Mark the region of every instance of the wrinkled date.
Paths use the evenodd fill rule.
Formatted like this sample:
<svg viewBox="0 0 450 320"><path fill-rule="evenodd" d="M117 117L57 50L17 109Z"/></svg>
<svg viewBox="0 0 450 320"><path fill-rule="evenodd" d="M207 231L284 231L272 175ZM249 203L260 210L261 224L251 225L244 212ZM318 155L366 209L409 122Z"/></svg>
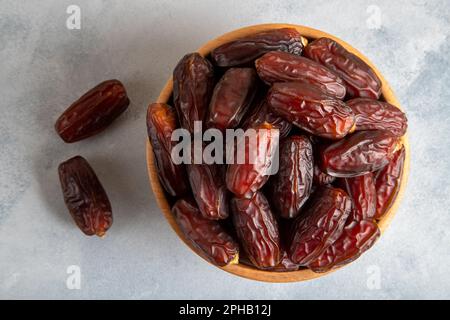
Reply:
<svg viewBox="0 0 450 320"><path fill-rule="evenodd" d="M246 139L241 139L237 143L234 161L228 167L226 174L226 183L228 190L240 197L251 197L253 193L262 188L269 178L272 168L273 162L279 143L279 132L273 128L273 126L267 123L265 123L255 129L255 139L251 139L255 143L251 143ZM239 155L241 155L243 161L240 162Z"/></svg>
<svg viewBox="0 0 450 320"><path fill-rule="evenodd" d="M376 177L376 187L377 197L376 214L375 218L379 219L386 214L386 213L390 208L399 191L402 177L406 153L404 147L396 152L393 158L390 163L379 172Z"/></svg>
<svg viewBox="0 0 450 320"><path fill-rule="evenodd" d="M331 245L316 259L307 266L315 272L325 272L331 269L354 261L373 245L380 236L380 232L378 226L373 220L376 210L376 202L377 198L375 186L374 176L371 172L364 175L356 177L343 179L343 183L352 200L353 204L352 212L349 216L341 236Z"/></svg>
<svg viewBox="0 0 450 320"><path fill-rule="evenodd" d="M182 127L193 133L194 128L194 121L203 121L208 108L209 103L214 86L214 72L213 67L209 61L197 53L192 53L184 56L175 68L173 76L173 97L175 106L178 114L178 118Z"/></svg>
<svg viewBox="0 0 450 320"><path fill-rule="evenodd" d="M89 236L95 235L102 237L111 226L113 221L112 210L108 197L105 191L92 168L86 160L80 156L76 156L60 164L58 170L65 203L75 222L82 232Z"/></svg>
<svg viewBox="0 0 450 320"><path fill-rule="evenodd" d="M296 271L300 269L300 265L294 263L289 257L286 251L282 249L281 258L279 264L272 268L270 268L271 271L278 272L289 272Z"/></svg>
<svg viewBox="0 0 450 320"><path fill-rule="evenodd" d="M377 198L377 193L376 193L374 176L371 172L364 175L351 178L346 178L344 182L347 192L352 199L353 203L353 215L355 220L373 219L375 215L376 210Z"/></svg>
<svg viewBox="0 0 450 320"><path fill-rule="evenodd" d="M337 74L346 83L347 95L349 98L358 97L363 97L377 99L381 96L381 90L382 84L380 80L373 70L361 59L348 51L342 46L333 40L328 38L321 38L309 44L305 49L304 54L306 57L316 61L324 65Z"/></svg>
<svg viewBox="0 0 450 320"><path fill-rule="evenodd" d="M268 106L267 102L263 98L253 109L248 116L243 125L244 129L252 128L256 128L266 122L273 126L273 128L279 130L280 139L287 137L292 129L292 124L280 117L274 114Z"/></svg>
<svg viewBox="0 0 450 320"><path fill-rule="evenodd" d="M117 80L109 80L101 83L86 93L69 107L56 121L55 128L59 136L67 143L72 143L92 136L102 131L107 127L127 109L130 102L123 84Z"/></svg>
<svg viewBox="0 0 450 320"><path fill-rule="evenodd" d="M353 177L376 171L388 164L397 148L399 143L399 139L387 131L362 131L354 134L329 146L322 154L322 169L331 175L338 177Z"/></svg>
<svg viewBox="0 0 450 320"><path fill-rule="evenodd" d="M257 76L254 70L250 68L231 68L223 76L216 86L210 103L209 114L206 125L210 128L216 128L222 130L229 128L234 128L238 126L254 98L256 93Z"/></svg>
<svg viewBox="0 0 450 320"><path fill-rule="evenodd" d="M313 186L324 186L332 184L336 179L336 177L329 175L321 169L318 159L320 159L322 153L331 143L328 139L325 143L321 138L314 136L309 136L312 142L314 147L314 167Z"/></svg>
<svg viewBox="0 0 450 320"><path fill-rule="evenodd" d="M192 191L193 194L201 213L205 218L215 220L227 218L229 214L228 209L228 191L219 168L214 164L210 165L204 164L192 164L187 166L187 170Z"/></svg>
<svg viewBox="0 0 450 320"><path fill-rule="evenodd" d="M216 65L222 67L230 67L248 64L252 62L264 54L270 51L283 51L298 55L301 55L303 49L307 42L307 40L301 36L299 32L292 28L284 28L261 32L225 44L213 50L211 54L211 58Z"/></svg>
<svg viewBox="0 0 450 320"><path fill-rule="evenodd" d="M356 131L373 130L384 130L389 131L394 135L400 137L406 133L407 129L407 119L405 114L398 108L388 103L371 99L363 98L358 98L346 102L348 106L352 109L356 119Z"/></svg>
<svg viewBox="0 0 450 320"><path fill-rule="evenodd" d="M178 225L187 238L191 241L193 245L203 253L209 261L219 266L238 263L238 255L239 249L238 245L228 233L222 228L218 221L207 219L203 217L192 199L181 199L176 202L172 209L172 213L175 215Z"/></svg>
<svg viewBox="0 0 450 320"><path fill-rule="evenodd" d="M315 272L326 272L333 268L347 264L355 260L359 257L366 251L372 247L380 235L380 230L375 222L368 220L356 221L358 220L349 219L341 236L316 259L307 266Z"/></svg>
<svg viewBox="0 0 450 320"><path fill-rule="evenodd" d="M256 192L251 199L239 198L233 198L231 202L233 217L233 221L238 237L250 260L257 267L263 269L277 266L280 261L281 255L280 242L280 238L277 221L271 211L268 202L262 193Z"/></svg>
<svg viewBox="0 0 450 320"><path fill-rule="evenodd" d="M259 58L255 63L257 72L260 78L268 84L272 84L278 82L301 82L307 84L311 84L318 87L323 91L332 96L339 99L343 99L346 94L346 89L343 80L324 66L312 60L284 52L270 52Z"/></svg>
<svg viewBox="0 0 450 320"><path fill-rule="evenodd" d="M314 166L314 173L313 180L314 184L321 186L331 184L335 181L336 177L326 174L328 173L323 172L319 165L315 163Z"/></svg>
<svg viewBox="0 0 450 320"><path fill-rule="evenodd" d="M293 83L278 83L274 84L268 94L267 101L272 110L277 114L305 131L324 138L335 139L339 139L350 133L354 126L355 120L352 110L341 101L323 92L319 88L302 83Z"/></svg>
<svg viewBox="0 0 450 320"><path fill-rule="evenodd" d="M291 259L295 264L306 265L313 261L325 251L327 247L336 241L342 233L345 223L352 209L352 203L350 198L343 190L331 187L321 187L314 195L312 200L308 203L308 208L298 217L294 223L292 231L292 238L289 253Z"/></svg>
<svg viewBox="0 0 450 320"><path fill-rule="evenodd" d="M287 250L290 239L291 234L291 230L293 219L277 219L278 227L280 235L280 262L275 267L266 269L275 272L283 272L296 271L300 269L300 265L294 263L290 258Z"/></svg>
<svg viewBox="0 0 450 320"><path fill-rule="evenodd" d="M171 137L173 131L177 128L177 124L175 110L167 104L159 103L155 103L148 106L147 117L147 127L149 140L152 146L159 178L160 181L167 193L173 196L179 196L187 193L188 189L185 168L181 165L175 165L171 158L171 152L173 144Z"/></svg>
<svg viewBox="0 0 450 320"><path fill-rule="evenodd" d="M313 181L313 154L312 145L309 139L304 136L291 136L282 142L280 147L279 166L279 171L270 182L270 187L271 203L278 214L284 218L295 218L300 212L300 210L310 195Z"/></svg>

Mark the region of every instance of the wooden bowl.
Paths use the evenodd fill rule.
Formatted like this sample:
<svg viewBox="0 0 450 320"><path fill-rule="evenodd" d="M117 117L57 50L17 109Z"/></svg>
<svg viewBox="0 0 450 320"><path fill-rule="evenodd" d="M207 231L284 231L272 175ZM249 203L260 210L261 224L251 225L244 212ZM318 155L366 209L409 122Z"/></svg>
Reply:
<svg viewBox="0 0 450 320"><path fill-rule="evenodd" d="M297 29L302 35L310 40L316 39L322 37L328 37L338 42L348 50L370 65L382 81L382 94L384 99L388 102L396 106L401 107L388 83L374 65L364 56L350 45L332 35L326 33L321 31L298 25L284 24L263 24L243 28L228 33L208 42L196 51L205 57L215 48L223 44L236 39L263 31L273 29L289 27ZM268 282L295 282L308 280L324 276L338 269L335 269L325 273L315 273L307 269L290 272L275 272L259 270L250 266L242 264L237 264L220 267L225 271L245 278ZM151 187L154 193L156 200L164 215L173 229L182 240L195 252L204 258L203 254L191 245L179 228L172 213L163 188L159 181L157 171L151 146L147 138L146 152L147 150L147 164ZM379 222L379 227L382 233L386 230L397 210L405 189L409 172L410 152L407 136L403 136L402 141L406 150L406 156L403 175L399 192L391 208ZM172 77L170 78L161 92L156 102L167 103L172 95L173 85Z"/></svg>

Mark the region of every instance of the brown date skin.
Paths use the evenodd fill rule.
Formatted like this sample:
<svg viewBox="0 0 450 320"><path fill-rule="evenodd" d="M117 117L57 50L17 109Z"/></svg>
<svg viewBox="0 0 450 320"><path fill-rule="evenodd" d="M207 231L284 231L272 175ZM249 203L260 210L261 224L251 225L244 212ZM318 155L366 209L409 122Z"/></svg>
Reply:
<svg viewBox="0 0 450 320"><path fill-rule="evenodd" d="M229 216L228 205L228 199L229 201L228 192L220 169L217 165L197 164L191 164L186 166L189 179L192 191L193 194L199 209L204 218L215 220L225 219Z"/></svg>
<svg viewBox="0 0 450 320"><path fill-rule="evenodd" d="M227 43L213 50L211 54L211 57L214 64L220 67L229 67L245 65L250 63L264 54L270 51L283 51L298 55L301 55L306 41L300 34L299 32L292 28L283 28L279 29L269 30L252 35Z"/></svg>
<svg viewBox="0 0 450 320"><path fill-rule="evenodd" d="M130 102L123 84L117 80L109 80L99 84L87 92L70 106L56 121L55 128L58 134L65 142L70 143L76 142L97 134L105 129L128 108Z"/></svg>
<svg viewBox="0 0 450 320"><path fill-rule="evenodd" d="M176 165L172 162L171 155L172 146L176 143L171 141L172 132L177 128L177 122L175 110L167 104L159 103L155 103L148 106L147 117L147 127L149 140L152 146L159 178L160 181L167 193L172 196L179 196L188 193L187 176L183 165Z"/></svg>
<svg viewBox="0 0 450 320"><path fill-rule="evenodd" d="M282 248L281 251L281 257L280 261L275 267L265 268L263 269L265 270L275 272L287 272L298 271L300 268L300 266L294 263L290 260L286 251ZM240 255L239 259L239 263L254 267L254 265L246 256L245 257L243 252L241 252Z"/></svg>
<svg viewBox="0 0 450 320"><path fill-rule="evenodd" d="M326 272L332 269L349 263L355 260L359 257L366 251L372 247L380 236L380 231L376 223L370 220L357 220L349 219L341 236L316 259L307 266L315 272Z"/></svg>
<svg viewBox="0 0 450 320"><path fill-rule="evenodd" d="M307 58L283 52L269 52L257 60L255 63L258 74L261 79L268 84L272 84L278 82L300 82L313 85L318 87L323 91L332 96L338 99L343 99L346 94L346 89L343 81L337 75L321 64Z"/></svg>
<svg viewBox="0 0 450 320"><path fill-rule="evenodd" d="M233 198L231 202L233 217L233 222L239 239L251 262L258 268L262 269L271 268L277 266L281 259L280 238L277 221L271 211L267 200L261 192L256 192L251 199L241 198Z"/></svg>
<svg viewBox="0 0 450 320"><path fill-rule="evenodd" d="M381 89L382 85L381 81L373 70L363 61L358 57L348 51L342 46L333 40L328 38L320 38L309 44L305 49L304 56L322 64L338 75L346 84L347 97L352 98L361 97L366 98L379 99L381 95Z"/></svg>
<svg viewBox="0 0 450 320"><path fill-rule="evenodd" d="M180 228L186 237L196 248L200 250L209 261L219 266L225 266L229 264L234 264L238 262L238 257L239 249L238 245L233 239L217 221L204 218L196 206L194 200L187 198L177 201L172 208L172 211Z"/></svg>
<svg viewBox="0 0 450 320"><path fill-rule="evenodd" d="M256 94L257 76L253 68L230 68L223 76L216 86L213 93L209 108L209 115L207 121L207 128L216 128L223 131L229 128L231 129L237 127L251 104Z"/></svg>
<svg viewBox="0 0 450 320"><path fill-rule="evenodd" d="M382 218L391 207L399 191L402 177L406 154L404 146L401 149L397 151L389 164L378 172L376 179L375 185L377 194L377 200L376 213L375 218L378 219Z"/></svg>
<svg viewBox="0 0 450 320"><path fill-rule="evenodd" d="M313 171L314 166L312 145L308 137L304 136L292 136L282 141L280 146L279 167L279 172L270 180L270 193L271 203L275 211L280 216L287 219L294 218L300 214L301 209L310 196L313 180Z"/></svg>
<svg viewBox="0 0 450 320"><path fill-rule="evenodd" d="M344 185L353 202L352 212L348 218L343 232L339 238L331 245L314 261L307 266L315 272L325 272L331 269L354 261L373 245L380 236L380 232L378 226L373 220L376 210L376 194L374 176L371 172L365 175L352 178L341 179Z"/></svg>
<svg viewBox="0 0 450 320"><path fill-rule="evenodd" d="M300 265L296 264L290 260L289 256L285 250L282 250L281 257L279 264L272 268L270 268L270 271L277 272L288 272L297 271L300 269Z"/></svg>
<svg viewBox="0 0 450 320"><path fill-rule="evenodd" d="M405 114L399 109L389 103L365 98L356 98L346 102L349 107L353 110L356 120L356 131L375 130L384 130L389 131L394 135L400 137L406 133L407 129L407 119Z"/></svg>
<svg viewBox="0 0 450 320"><path fill-rule="evenodd" d="M280 235L281 242L280 261L277 266L269 269L270 271L279 272L284 272L295 271L299 270L301 266L292 262L289 256L288 252L289 242L291 238L292 224L293 220L285 219L281 219L277 217L278 227Z"/></svg>
<svg viewBox="0 0 450 320"><path fill-rule="evenodd" d="M257 138L256 145L252 147L247 141L241 142L244 146L240 145L237 146L238 150L245 146L245 160L244 163L238 163L236 156L234 163L228 165L226 176L226 184L228 189L234 194L239 197L251 197L257 191L265 185L270 176L270 167L272 163L272 159L278 147L279 142L277 138L278 132L275 132L274 127L266 122L255 128ZM259 153L260 149L263 153Z"/></svg>
<svg viewBox="0 0 450 320"><path fill-rule="evenodd" d="M332 142L328 141L330 140L323 141L323 139L315 136L309 136L313 144L314 152L314 167L313 186L324 186L332 184L337 178L329 175L321 169L318 159L320 159L322 153Z"/></svg>
<svg viewBox="0 0 450 320"><path fill-rule="evenodd" d="M350 197L341 189L330 187L321 187L315 193L307 208L294 222L292 232L292 238L289 251L289 257L295 263L301 265L307 265L313 261L318 257L333 243L338 239L342 232L346 221L351 211L352 205Z"/></svg>
<svg viewBox="0 0 450 320"><path fill-rule="evenodd" d="M399 142L398 138L387 131L362 131L353 134L345 139L336 142L331 145L322 153L321 162L321 167L327 174L338 177L353 177L376 171L388 164L397 148Z"/></svg>
<svg viewBox="0 0 450 320"><path fill-rule="evenodd" d="M86 160L80 156L76 156L58 165L59 177L65 202L68 209L75 222L84 234L90 236L95 235L103 237L112 224L113 220L111 205L105 191L92 168Z"/></svg>
<svg viewBox="0 0 450 320"><path fill-rule="evenodd" d="M279 130L280 139L284 138L288 136L292 129L292 124L280 117L274 114L269 107L265 99L261 99L256 105L249 113L244 122L242 127L245 129L252 128L256 128L266 122L272 125L274 128Z"/></svg>
<svg viewBox="0 0 450 320"><path fill-rule="evenodd" d="M343 102L325 93L316 87L302 83L277 83L273 85L268 94L267 101L272 111L298 127L314 135L330 139L341 139L354 129L355 118L350 108Z"/></svg>
<svg viewBox="0 0 450 320"><path fill-rule="evenodd" d="M322 186L332 184L336 179L336 177L326 174L328 173L323 172L319 165L315 163L314 166L314 171L313 182L315 185Z"/></svg>
<svg viewBox="0 0 450 320"><path fill-rule="evenodd" d="M374 218L376 212L377 196L375 185L375 181L373 173L367 173L367 174L360 176L349 178L344 179L344 183L346 187L346 191L352 199L353 203L353 215L358 217L358 220L369 220Z"/></svg>
<svg viewBox="0 0 450 320"><path fill-rule="evenodd" d="M214 72L213 67L209 61L197 53L192 53L184 56L175 68L173 76L173 96L175 108L176 108L181 127L186 129L192 133L194 130L194 121L203 121L207 111L214 85Z"/></svg>

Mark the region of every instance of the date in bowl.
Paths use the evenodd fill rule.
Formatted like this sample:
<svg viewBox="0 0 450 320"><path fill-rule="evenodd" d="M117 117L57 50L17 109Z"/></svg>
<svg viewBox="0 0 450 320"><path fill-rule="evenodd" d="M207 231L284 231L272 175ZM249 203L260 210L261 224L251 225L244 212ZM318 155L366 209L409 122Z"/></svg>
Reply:
<svg viewBox="0 0 450 320"><path fill-rule="evenodd" d="M201 55L206 56L214 49L228 42L269 30L285 28L294 28L304 37L310 42L323 37L330 38L358 57L371 67L382 83L382 92L380 100L401 108L398 101L389 85L381 74L373 64L364 56L354 48L348 44L334 36L321 31L298 25L284 24L263 24L243 28L228 33L208 42L196 51ZM330 273L340 268L335 268L329 271L321 273L314 272L307 268L301 268L295 271L286 271L280 272L264 270L240 262L236 264L230 264L220 268L225 271L246 278L260 281L271 282L295 282L308 280L320 277ZM184 235L171 211L171 203L163 188L158 177L158 172L151 144L147 142L146 149L148 173L151 186L157 202L169 224L184 243L191 248L194 252L208 261L202 252L195 247ZM389 225L397 210L406 186L409 169L410 157L410 151L407 136L403 135L400 140L405 149L405 158L403 166L403 173L401 176L397 193L386 213L377 222L379 228L382 234ZM171 77L159 95L157 102L162 103L168 103L172 97L173 91L173 82Z"/></svg>

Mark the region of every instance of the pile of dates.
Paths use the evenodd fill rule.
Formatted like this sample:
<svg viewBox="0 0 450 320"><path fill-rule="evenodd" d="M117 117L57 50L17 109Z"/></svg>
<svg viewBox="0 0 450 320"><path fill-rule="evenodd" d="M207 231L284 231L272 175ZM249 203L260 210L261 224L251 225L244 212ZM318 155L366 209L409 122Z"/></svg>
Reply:
<svg viewBox="0 0 450 320"><path fill-rule="evenodd" d="M193 53L185 55L175 68L173 76L173 96L169 104L155 103L148 107L147 122L149 139L152 146L160 181L172 206L172 211L181 230L203 256L220 267L240 262L264 270L282 272L308 268L316 272L324 272L355 260L375 243L381 234L377 222L390 208L398 193L405 159L405 150L400 139L407 131L407 118L401 110L382 100L382 83L374 71L363 61L332 39L324 38L309 41L292 27L266 31L227 43L215 49L206 57ZM174 164L171 153L176 143L171 138L174 130L181 127L193 133L195 121L202 121L203 128L256 130L257 134L266 135L257 149L279 150L279 171L272 176L267 173L267 160L261 159L257 163L207 164ZM280 139L275 139L263 129L278 129ZM245 153L256 152L248 148Z"/></svg>

